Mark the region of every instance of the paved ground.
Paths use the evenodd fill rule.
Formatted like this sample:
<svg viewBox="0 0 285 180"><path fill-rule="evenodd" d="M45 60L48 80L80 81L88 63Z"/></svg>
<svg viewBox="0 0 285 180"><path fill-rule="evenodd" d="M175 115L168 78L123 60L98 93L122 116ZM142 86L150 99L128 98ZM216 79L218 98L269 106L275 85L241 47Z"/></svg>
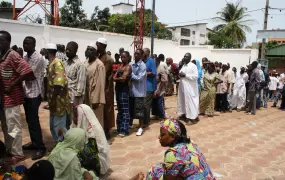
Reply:
<svg viewBox="0 0 285 180"><path fill-rule="evenodd" d="M200 123L192 126L187 126L188 133L192 140L196 142L206 157L214 173L222 180L274 180L285 180L285 112L272 108L259 110L256 116L247 115L243 112L237 113L237 112L222 114L218 114L213 118L205 118L201 117ZM121 180L126 180L135 175L141 171L146 172L151 165L163 160L165 148L161 148L157 138L159 134L159 126L158 121L153 121L150 127L142 137L136 137L134 132L127 138L114 138L111 145L112 167L108 179ZM48 111L42 109L40 112L40 118L44 136L44 141L50 148L53 143L49 129L49 115ZM176 97L174 96L166 99L166 105L168 116L176 116ZM29 135L27 131L27 126L24 120L24 113L22 110L23 134L23 143L29 142ZM22 163L28 166L34 163L29 159ZM2 132L0 138L3 139ZM24 153L28 156L30 154Z"/></svg>

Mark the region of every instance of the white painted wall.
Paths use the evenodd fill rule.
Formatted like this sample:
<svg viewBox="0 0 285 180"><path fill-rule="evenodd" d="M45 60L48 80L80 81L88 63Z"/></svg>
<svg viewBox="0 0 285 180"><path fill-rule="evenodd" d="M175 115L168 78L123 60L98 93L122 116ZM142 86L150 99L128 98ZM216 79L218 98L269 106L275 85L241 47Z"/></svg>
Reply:
<svg viewBox="0 0 285 180"><path fill-rule="evenodd" d="M113 55L118 52L120 47L123 47L133 55L133 37L131 36L113 33L92 31L72 28L68 28L53 26L47 26L35 24L27 24L22 22L2 19L0 19L0 30L5 30L11 33L12 37L12 45L22 46L23 41L26 36L32 36L36 38L37 42L37 49L39 50L44 47L46 43L65 44L65 45L70 41L76 41L79 45L78 55L82 59L84 59L84 53L87 46L90 42L95 42L100 37L105 37L108 41L108 45L107 49L112 52ZM193 58L201 60L204 56L213 61L217 61L225 63L229 62L232 66L238 67L249 64L249 59L251 56L251 61L256 60L258 56L258 49L215 49L211 46L179 46L179 44L170 40L157 40L156 38L154 53L157 54L163 53L167 57L172 57L177 64L184 56L185 52L190 52ZM150 38L144 38L144 47L150 47L151 42Z"/></svg>
<svg viewBox="0 0 285 180"><path fill-rule="evenodd" d="M131 14L133 11L133 7L134 7L133 5L125 4L122 3L122 4L117 5L113 6L113 9L112 14L118 14L116 13L121 14Z"/></svg>

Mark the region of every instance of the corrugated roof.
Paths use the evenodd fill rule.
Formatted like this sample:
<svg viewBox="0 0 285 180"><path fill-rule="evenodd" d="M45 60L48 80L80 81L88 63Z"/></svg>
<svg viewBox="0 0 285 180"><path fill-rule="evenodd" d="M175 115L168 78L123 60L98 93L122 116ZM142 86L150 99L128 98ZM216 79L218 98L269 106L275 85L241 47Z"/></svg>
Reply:
<svg viewBox="0 0 285 180"><path fill-rule="evenodd" d="M117 4L111 5L114 6L124 5L135 6L133 4L125 3L122 2Z"/></svg>
<svg viewBox="0 0 285 180"><path fill-rule="evenodd" d="M266 55L269 56L285 56L285 44L281 45L274 47L270 49L269 48Z"/></svg>

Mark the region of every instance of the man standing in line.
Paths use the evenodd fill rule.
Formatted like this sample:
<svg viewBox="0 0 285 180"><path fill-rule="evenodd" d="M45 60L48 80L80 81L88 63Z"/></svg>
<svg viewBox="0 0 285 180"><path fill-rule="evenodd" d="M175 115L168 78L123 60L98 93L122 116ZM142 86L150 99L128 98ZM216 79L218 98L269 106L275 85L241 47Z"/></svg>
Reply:
<svg viewBox="0 0 285 180"><path fill-rule="evenodd" d="M144 100L144 125L148 126L150 121L150 111L153 98L154 92L156 89L156 64L154 60L150 57L150 50L149 48L145 48L144 51L144 62L146 66L147 76L146 84L147 88L147 92L146 96Z"/></svg>
<svg viewBox="0 0 285 180"><path fill-rule="evenodd" d="M24 103L23 89L22 82L25 80L33 80L34 78L33 72L29 65L26 61L22 59L18 53L10 48L11 40L11 36L9 32L5 31L0 31L0 93L2 96L2 98L0 110L2 130L4 135L5 143L6 147L8 151L12 156L10 164L16 164L21 161L25 159L22 148L22 132L20 110L20 105Z"/></svg>
<svg viewBox="0 0 285 180"><path fill-rule="evenodd" d="M262 96L263 102L263 107L266 108L267 108L267 100L269 91L269 87L270 79L269 75L265 70L266 67L263 65L261 65L261 68L264 74L265 81L263 87L263 98Z"/></svg>
<svg viewBox="0 0 285 180"><path fill-rule="evenodd" d="M276 96L274 100L274 103L272 107L277 107L278 101L280 100L282 93L283 88L284 90L284 81L281 80L285 78L285 73L281 73L283 74L280 74L279 78L278 81L279 79L279 84L277 88L277 92ZM285 99L284 96L283 99Z"/></svg>
<svg viewBox="0 0 285 180"><path fill-rule="evenodd" d="M260 73L258 67L257 69L258 63L259 62L255 61L251 64L252 71L249 82L248 100L249 100L248 110L248 114L251 115L255 115L256 113L256 95L258 94L258 90L260 85Z"/></svg>
<svg viewBox="0 0 285 180"><path fill-rule="evenodd" d="M36 41L34 37L25 37L23 44L24 51L28 53L24 58L29 64L31 69L33 70L34 75L36 79L32 81L23 81L23 85L25 97L25 101L24 105L25 113L31 140L31 142L23 146L23 150L37 150L36 155L32 157L32 160L36 160L41 158L45 155L46 149L43 140L42 133L38 113L42 98L41 99L43 76L44 78L45 65L45 61L43 56L39 52L35 50L36 45Z"/></svg>
<svg viewBox="0 0 285 180"><path fill-rule="evenodd" d="M130 63L131 68L132 72L131 74L130 89L130 97L129 101L130 117L130 126L134 125L133 124L133 119L135 118L139 119L139 128L136 134L137 136L141 136L143 133L143 127L145 126L144 121L144 115L145 117L144 110L144 99L146 96L146 66L144 62L142 61L143 55L144 53L142 49L137 49L135 52L134 57L135 55L135 61Z"/></svg>
<svg viewBox="0 0 285 180"><path fill-rule="evenodd" d="M105 67L106 74L105 91L105 98L106 104L104 107L104 127L103 127L106 134L107 139L111 138L110 137L109 132L111 128L115 127L115 121L114 102L114 86L112 72L112 66L114 62L114 61L110 56L106 54L107 40L104 38L99 38L96 43L96 44L98 48L99 58L103 63Z"/></svg>
<svg viewBox="0 0 285 180"><path fill-rule="evenodd" d="M57 141L62 141L64 134L67 130L66 126L67 118L70 112L70 107L68 91L68 82L66 77L63 63L60 59L56 58L57 49L55 44L46 44L46 48L48 52L49 61L50 61L48 69L48 90L47 94L49 106L50 114L50 130L54 140ZM61 134L58 133L61 129Z"/></svg>
<svg viewBox="0 0 285 180"><path fill-rule="evenodd" d="M85 61L85 66L87 69L86 91L85 101L87 105L89 105L92 109L94 113L99 121L103 129L104 125L104 106L106 102L105 99L105 88L106 74L104 64L98 59L97 46L95 42L90 44L87 48L85 53L87 57L88 61Z"/></svg>
<svg viewBox="0 0 285 180"><path fill-rule="evenodd" d="M196 65L191 62L192 57L190 53L186 53L184 57L184 64L181 69L179 74L180 78L180 81L178 95L178 115L188 123L191 121L191 122L195 124L199 121L198 113L199 115L199 102L198 81L198 70Z"/></svg>
<svg viewBox="0 0 285 180"><path fill-rule="evenodd" d="M73 107L78 105L83 104L85 92L86 82L86 68L84 65L83 61L80 60L77 55L78 46L79 45L75 42L72 41L67 44L66 51L67 61L62 62L64 63L65 71L68 82L68 86L71 112L69 118L67 118L67 129L69 129L73 119Z"/></svg>
<svg viewBox="0 0 285 180"><path fill-rule="evenodd" d="M229 83L227 95L227 101L228 105L227 110L228 108L229 112L232 112L232 99L234 86L236 79L236 69L234 66L232 71L230 68L230 64L228 62L227 64L227 68L229 69L227 69L229 77Z"/></svg>
<svg viewBox="0 0 285 180"><path fill-rule="evenodd" d="M248 80L248 75L245 71L245 68L243 67L241 67L240 73L241 74L237 75L236 80L234 87L232 101L232 107L237 109L238 112L242 110L245 106L246 102L246 86L245 86Z"/></svg>
<svg viewBox="0 0 285 180"><path fill-rule="evenodd" d="M157 86L155 91L153 100L152 105L152 115L153 115L160 118L162 121L165 120L166 116L165 117L164 100L164 95L166 92L168 80L168 76L167 72L164 68L163 65L159 59L156 59L157 73L156 79L157 83Z"/></svg>

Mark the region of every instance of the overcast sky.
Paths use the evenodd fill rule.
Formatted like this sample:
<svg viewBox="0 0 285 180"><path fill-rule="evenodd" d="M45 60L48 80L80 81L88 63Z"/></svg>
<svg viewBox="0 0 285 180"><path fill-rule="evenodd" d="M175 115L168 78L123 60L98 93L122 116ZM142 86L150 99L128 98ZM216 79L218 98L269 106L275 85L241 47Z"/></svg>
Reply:
<svg viewBox="0 0 285 180"><path fill-rule="evenodd" d="M225 5L226 1L231 2L236 2L236 0L156 0L156 13L158 17L160 22L170 25L179 25L180 22L184 22L195 23L196 20L211 18L216 16L216 12L220 11ZM270 10L269 14L268 29L285 29L285 4L285 0L270 0L270 7L275 8L284 8L282 12L275 10ZM121 2L128 2L128 0L83 0L83 8L90 17L94 9L94 7L98 5L102 9L109 6L112 12L112 5ZM251 44L251 43L256 41L256 32L263 28L264 13L263 9L259 11L251 12L251 19L255 19L257 21L255 24L251 24L252 33L247 33L247 44ZM259 9L265 7L265 0L243 0L242 5L248 8L249 11ZM27 14L34 14L38 13L42 14L41 8L35 7ZM200 22L207 22L209 28L215 27L215 22L211 21L197 21ZM26 1L22 0L16 0L17 4L17 7L22 7ZM146 0L146 8L151 8L152 4L152 0ZM59 0L60 6L64 4L65 0ZM135 4L135 0L129 0L130 3ZM12 0L8 0L8 1L12 2Z"/></svg>

